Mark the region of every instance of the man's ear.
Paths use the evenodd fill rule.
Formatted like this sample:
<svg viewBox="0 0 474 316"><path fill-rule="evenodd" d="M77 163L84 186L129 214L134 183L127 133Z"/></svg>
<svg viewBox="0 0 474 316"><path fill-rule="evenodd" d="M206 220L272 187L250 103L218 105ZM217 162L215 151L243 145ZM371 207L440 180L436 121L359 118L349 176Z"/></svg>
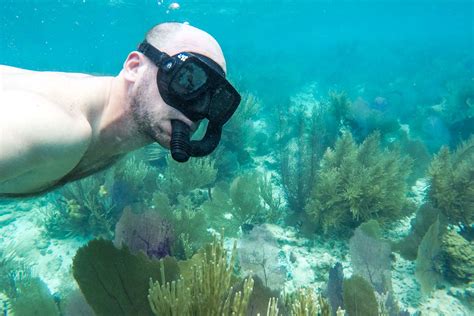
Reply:
<svg viewBox="0 0 474 316"><path fill-rule="evenodd" d="M134 82L138 79L139 73L141 69L140 68L145 65L143 65L143 57L139 52L135 51L134 51L130 53L129 54L123 65L124 78L130 82Z"/></svg>

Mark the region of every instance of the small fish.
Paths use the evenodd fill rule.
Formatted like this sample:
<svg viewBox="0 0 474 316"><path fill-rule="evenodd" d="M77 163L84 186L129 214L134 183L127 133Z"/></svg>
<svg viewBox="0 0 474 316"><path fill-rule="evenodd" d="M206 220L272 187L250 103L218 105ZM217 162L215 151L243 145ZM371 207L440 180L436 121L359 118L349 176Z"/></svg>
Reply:
<svg viewBox="0 0 474 316"><path fill-rule="evenodd" d="M446 98L443 98L441 102L432 106L431 107L432 110L439 113L444 112L446 109L446 102L447 102Z"/></svg>

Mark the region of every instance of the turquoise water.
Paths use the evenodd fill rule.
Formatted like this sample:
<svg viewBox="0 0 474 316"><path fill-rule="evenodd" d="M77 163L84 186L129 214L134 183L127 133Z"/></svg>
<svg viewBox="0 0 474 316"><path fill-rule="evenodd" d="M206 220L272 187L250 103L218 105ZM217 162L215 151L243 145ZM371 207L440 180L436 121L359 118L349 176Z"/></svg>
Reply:
<svg viewBox="0 0 474 316"><path fill-rule="evenodd" d="M230 251L233 240L238 241L238 278L254 274L276 293L306 287L328 300L333 312L342 305L348 315L372 315L373 311L354 312L352 301L372 302L372 295L391 294L385 298L387 315L472 315L474 308L474 45L474 1L462 0L366 0L361 1L277 0L180 0L178 10L170 7L173 1L52 1L1 0L0 5L0 64L35 70L90 73L96 75L117 75L128 53L136 48L149 28L163 21L187 22L212 34L220 42L226 58L229 77L243 96L240 112L226 127L219 150L206 161L177 167L157 146L138 151L109 170L36 199L0 201L0 303L5 315L33 315L25 306L41 306L35 311L41 315L91 315L90 304L97 314L132 315L151 314L146 297L150 275L156 280L160 274L142 275L121 288L133 288L132 300L138 307L114 312L106 295L90 292L97 284L82 275L75 251L97 237L113 240L118 249L122 241L133 251L140 249L155 259L168 255L185 261L212 239L210 232L225 228L226 246ZM146 237L157 247L150 250L121 236L128 224L157 232ZM107 281L118 276L108 264L114 250L101 248L92 261L103 262ZM268 296L250 301L253 309L265 315ZM358 275L364 278L370 293L351 289ZM146 271L142 266L124 264L125 271ZM292 315L289 307L280 305L280 315ZM379 228L361 226L371 220L378 221ZM132 262L119 256L109 262ZM345 277L337 277L338 261ZM371 268L361 269L361 259ZM255 287L254 292L268 292Z"/></svg>

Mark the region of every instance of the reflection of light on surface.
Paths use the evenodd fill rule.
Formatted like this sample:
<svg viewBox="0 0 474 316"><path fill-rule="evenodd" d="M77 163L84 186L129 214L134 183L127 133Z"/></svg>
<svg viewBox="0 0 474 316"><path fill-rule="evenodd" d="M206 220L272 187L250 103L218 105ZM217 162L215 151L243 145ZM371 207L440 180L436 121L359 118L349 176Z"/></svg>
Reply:
<svg viewBox="0 0 474 316"><path fill-rule="evenodd" d="M179 3L175 2L171 3L168 7L169 10L178 10L180 7Z"/></svg>

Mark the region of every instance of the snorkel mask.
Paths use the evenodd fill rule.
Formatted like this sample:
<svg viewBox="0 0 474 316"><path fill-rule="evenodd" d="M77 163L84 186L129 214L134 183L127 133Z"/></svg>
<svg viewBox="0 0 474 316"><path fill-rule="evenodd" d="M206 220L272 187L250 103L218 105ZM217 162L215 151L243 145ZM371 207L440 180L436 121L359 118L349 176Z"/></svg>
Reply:
<svg viewBox="0 0 474 316"><path fill-rule="evenodd" d="M186 162L190 156L197 157L208 155L216 148L220 141L223 126L231 117L239 105L241 98L239 94L231 84L226 80L224 71L216 62L200 54L189 52L183 52L170 56L154 47L145 40L139 46L138 50L156 64L159 69L157 76L157 86L164 101L169 105L180 111L194 123L206 118L208 122L206 133L201 140L191 140L191 132L189 126L180 120L171 120L172 129L170 147L173 159L179 162Z"/></svg>

